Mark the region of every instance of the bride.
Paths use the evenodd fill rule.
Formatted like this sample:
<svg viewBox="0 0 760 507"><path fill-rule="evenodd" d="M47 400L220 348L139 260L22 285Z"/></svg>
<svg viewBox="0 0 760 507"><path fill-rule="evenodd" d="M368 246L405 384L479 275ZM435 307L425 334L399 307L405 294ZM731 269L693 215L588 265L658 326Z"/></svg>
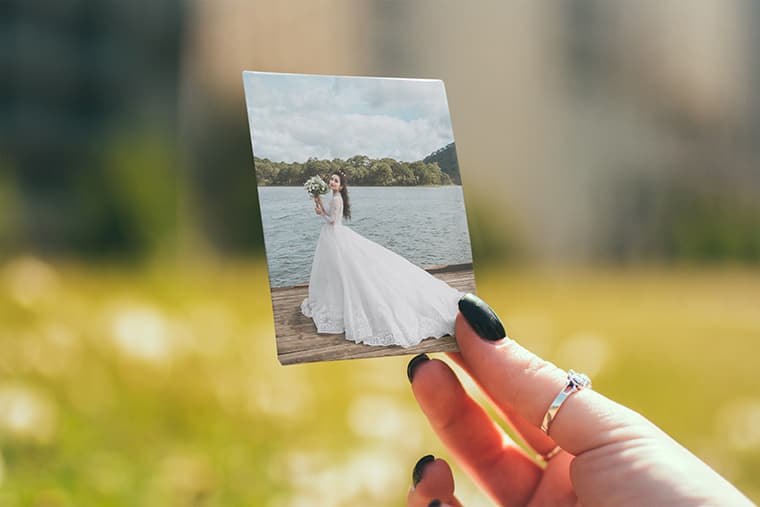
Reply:
<svg viewBox="0 0 760 507"><path fill-rule="evenodd" d="M313 260L308 295L301 304L301 312L314 320L318 333L345 333L346 340L371 345L397 345L408 347L416 345L426 338L453 335L458 301L464 294L395 253L355 232L342 224L342 219L350 219L350 208L345 176L341 173L331 174L329 182L333 197L324 205L319 195L315 197L315 212L324 219Z"/></svg>

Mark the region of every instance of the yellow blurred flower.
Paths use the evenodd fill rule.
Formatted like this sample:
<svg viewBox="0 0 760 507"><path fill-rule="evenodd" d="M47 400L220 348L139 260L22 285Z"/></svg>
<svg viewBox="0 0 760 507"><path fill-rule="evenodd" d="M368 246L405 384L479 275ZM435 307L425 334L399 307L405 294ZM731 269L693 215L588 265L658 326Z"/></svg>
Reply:
<svg viewBox="0 0 760 507"><path fill-rule="evenodd" d="M40 443L47 443L52 439L56 424L56 410L49 398L37 389L20 384L0 385L0 433L18 441L30 441Z"/></svg>

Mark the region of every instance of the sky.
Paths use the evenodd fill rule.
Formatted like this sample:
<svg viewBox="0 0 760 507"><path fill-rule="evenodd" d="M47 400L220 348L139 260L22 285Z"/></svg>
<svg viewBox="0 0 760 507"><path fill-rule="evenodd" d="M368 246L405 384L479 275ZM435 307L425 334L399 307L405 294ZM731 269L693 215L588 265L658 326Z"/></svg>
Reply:
<svg viewBox="0 0 760 507"><path fill-rule="evenodd" d="M303 162L310 157L321 159L347 158L359 154L374 158L388 157L407 162L419 160L454 140L443 82L439 80L328 76L243 72L243 78L253 146L255 156L279 162Z"/></svg>

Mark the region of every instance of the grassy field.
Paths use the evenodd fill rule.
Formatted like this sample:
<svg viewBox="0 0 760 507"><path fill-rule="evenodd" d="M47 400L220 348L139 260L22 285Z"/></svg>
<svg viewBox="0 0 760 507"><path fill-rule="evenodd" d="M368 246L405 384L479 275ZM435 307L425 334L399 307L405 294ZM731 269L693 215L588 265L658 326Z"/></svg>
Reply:
<svg viewBox="0 0 760 507"><path fill-rule="evenodd" d="M401 505L409 484L412 464L425 453L447 456L413 401L405 375L406 357L281 367L276 360L264 263L209 268L89 269L74 265L52 266L27 257L4 264L0 272L0 506L283 506ZM760 348L760 272L741 269L636 269L628 270L546 271L476 270L478 293L500 313L512 337L559 365L590 373L596 389L647 415L758 501L760 497L760 379L756 373ZM470 506L491 504L456 470L459 494Z"/></svg>

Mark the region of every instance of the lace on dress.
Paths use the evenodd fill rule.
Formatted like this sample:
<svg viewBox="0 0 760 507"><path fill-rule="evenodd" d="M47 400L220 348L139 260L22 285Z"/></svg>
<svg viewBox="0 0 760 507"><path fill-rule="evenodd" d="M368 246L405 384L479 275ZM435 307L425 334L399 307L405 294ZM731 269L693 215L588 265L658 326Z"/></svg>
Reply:
<svg viewBox="0 0 760 507"><path fill-rule="evenodd" d="M454 325L458 308L457 303L463 294L396 253L362 236L349 227L342 226L343 198L337 193L322 206L324 213L320 215L324 220L313 259L308 296L301 302L301 313L314 321L318 333L344 334L346 340L371 345L399 345L403 347L414 346L427 337L437 338L454 332Z"/></svg>
<svg viewBox="0 0 760 507"><path fill-rule="evenodd" d="M343 202L342 197L339 193L335 193L329 203L327 210L323 205L322 207L325 213L320 216L327 222L333 225L342 223L341 222L343 207Z"/></svg>

